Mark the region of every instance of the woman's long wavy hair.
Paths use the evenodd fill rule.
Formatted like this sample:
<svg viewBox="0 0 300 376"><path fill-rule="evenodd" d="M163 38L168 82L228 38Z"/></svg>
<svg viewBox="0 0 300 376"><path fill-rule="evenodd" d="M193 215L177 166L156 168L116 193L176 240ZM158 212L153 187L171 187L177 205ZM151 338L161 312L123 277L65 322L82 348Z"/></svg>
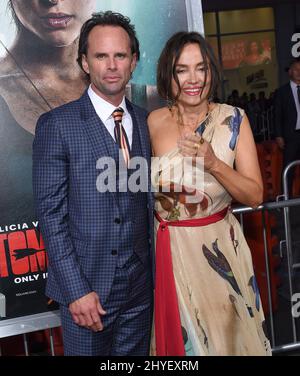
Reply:
<svg viewBox="0 0 300 376"><path fill-rule="evenodd" d="M20 29L22 25L22 24L18 18L14 8L13 5L12 0L8 0L8 4L7 5L8 9L12 16L13 20L14 21L17 28L17 30L21 30Z"/></svg>

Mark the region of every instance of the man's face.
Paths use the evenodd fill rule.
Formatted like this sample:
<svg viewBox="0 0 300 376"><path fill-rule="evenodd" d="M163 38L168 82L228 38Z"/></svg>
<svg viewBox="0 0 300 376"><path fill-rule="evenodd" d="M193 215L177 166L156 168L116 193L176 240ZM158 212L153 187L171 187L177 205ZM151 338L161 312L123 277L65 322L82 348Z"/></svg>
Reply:
<svg viewBox="0 0 300 376"><path fill-rule="evenodd" d="M300 84L300 62L295 62L291 67L289 71L289 73L291 80L298 84Z"/></svg>
<svg viewBox="0 0 300 376"><path fill-rule="evenodd" d="M91 31L88 38L88 43L87 56L83 55L82 64L83 68L90 76L92 86L96 93L104 99L116 106L120 104L124 94L126 86L136 65L136 55L131 53L130 39L127 33L122 27L114 26L96 26Z"/></svg>

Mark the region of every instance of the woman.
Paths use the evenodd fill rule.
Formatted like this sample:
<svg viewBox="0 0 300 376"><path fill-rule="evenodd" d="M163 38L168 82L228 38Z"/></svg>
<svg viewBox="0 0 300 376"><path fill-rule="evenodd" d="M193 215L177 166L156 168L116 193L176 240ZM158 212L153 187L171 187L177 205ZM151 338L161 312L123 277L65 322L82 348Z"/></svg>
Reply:
<svg viewBox="0 0 300 376"><path fill-rule="evenodd" d="M32 193L32 145L36 123L39 116L50 109L80 97L87 85L85 76L76 63L77 53L77 42L83 22L90 17L95 8L96 0L46 0L10 0L8 3L17 27L16 37L10 50L0 39L2 49L6 52L0 64L0 221L0 227L19 224L24 228L35 229L35 217ZM41 277L36 281L31 283L32 294L26 295L28 284L15 284L13 272L8 278L0 278L0 290L6 297L6 317L10 318L47 311L46 299L43 293L45 282ZM15 255L15 260L20 264L26 262L30 250L21 247L25 258L21 261ZM49 309L54 306L48 302Z"/></svg>
<svg viewBox="0 0 300 376"><path fill-rule="evenodd" d="M152 171L153 184L156 190L156 277L155 300L155 351L157 355L270 355L270 345L265 333L265 322L252 264L251 255L239 225L229 209L232 198L244 204L257 207L262 200L262 182L255 147L248 120L243 110L223 104L210 103L219 81L219 73L213 52L199 33L180 32L174 35L167 43L159 59L157 79L158 91L163 98L168 100L169 106L152 112L149 117L149 126L154 156ZM197 185L191 184L191 176L198 176ZM205 168L201 180L201 167ZM203 165L198 161L203 157Z"/></svg>
<svg viewBox="0 0 300 376"><path fill-rule="evenodd" d="M263 64L267 64L271 62L270 56L268 56L269 54L267 50L265 51L259 43L255 41L251 41L253 42L249 42L246 48L245 55L243 59L240 64L241 67L249 65L252 66ZM265 54L267 53L268 55Z"/></svg>
<svg viewBox="0 0 300 376"><path fill-rule="evenodd" d="M8 3L17 27L17 33L10 51L1 40L1 47L7 52L0 64L0 136L1 148L0 159L1 163L0 182L1 199L0 204L0 225L7 225L13 223L31 223L34 219L31 184L31 151L34 131L38 117L53 108L80 97L87 85L85 76L76 63L78 38L82 24L89 18L96 6L96 0L25 0L10 0Z"/></svg>

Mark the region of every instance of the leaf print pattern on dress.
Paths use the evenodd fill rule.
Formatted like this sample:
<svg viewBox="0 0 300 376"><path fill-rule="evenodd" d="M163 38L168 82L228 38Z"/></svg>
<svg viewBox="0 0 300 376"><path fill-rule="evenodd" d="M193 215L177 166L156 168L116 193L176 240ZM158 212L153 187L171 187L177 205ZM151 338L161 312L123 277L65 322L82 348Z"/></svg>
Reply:
<svg viewBox="0 0 300 376"><path fill-rule="evenodd" d="M239 242L238 244L238 240L235 240L235 235L234 228L231 224L230 233L231 240L233 244L233 246L236 254L237 256L237 249Z"/></svg>
<svg viewBox="0 0 300 376"><path fill-rule="evenodd" d="M196 130L195 133L199 133L200 135L201 136L202 136L206 128L210 123L212 120L211 112L206 119L202 122Z"/></svg>
<svg viewBox="0 0 300 376"><path fill-rule="evenodd" d="M229 146L232 151L234 151L235 147L236 147L237 139L239 135L241 123L243 119L243 118L240 111L236 106L234 109L234 115L227 117L222 124L223 125L227 125L232 133L232 136L230 141Z"/></svg>
<svg viewBox="0 0 300 376"><path fill-rule="evenodd" d="M206 126L206 122L203 123L197 128L195 132L199 133L201 136L202 136L205 130Z"/></svg>
<svg viewBox="0 0 300 376"><path fill-rule="evenodd" d="M182 326L181 325L183 341L184 342L185 354L187 356L192 356L196 355L194 353L192 344L190 340L186 329Z"/></svg>
<svg viewBox="0 0 300 376"><path fill-rule="evenodd" d="M183 185L181 185L171 182L168 187L159 184L159 193L156 194L156 198L160 203L163 209L169 213L167 220L180 220L180 204L183 205L186 215L191 218L196 216L199 211L199 209L203 211L207 211L210 202L212 205L212 200L207 194L193 188L189 188Z"/></svg>
<svg viewBox="0 0 300 376"><path fill-rule="evenodd" d="M268 340L269 337L267 329L266 321L264 320L262 323L262 328L265 336Z"/></svg>
<svg viewBox="0 0 300 376"><path fill-rule="evenodd" d="M218 239L216 239L216 241L212 243L212 246L213 250L217 256L216 256L203 244L202 248L204 255L206 258L210 266L224 279L229 282L232 287L236 293L242 296L242 294L233 273L229 263L224 255L220 250L218 247Z"/></svg>
<svg viewBox="0 0 300 376"><path fill-rule="evenodd" d="M254 318L254 316L253 312L252 307L248 306L247 302L246 305L246 306L249 314L251 318Z"/></svg>
<svg viewBox="0 0 300 376"><path fill-rule="evenodd" d="M255 276L253 274L250 279L248 285L251 286L252 289L255 295L255 305L258 312L259 312L260 308L260 295L258 286L257 281Z"/></svg>
<svg viewBox="0 0 300 376"><path fill-rule="evenodd" d="M206 347L208 351L209 350L209 346L207 334L206 333L200 322L199 315L200 317L199 310L197 309L195 309L195 313L198 327L199 327L202 333L203 337L203 343L205 347Z"/></svg>
<svg viewBox="0 0 300 376"><path fill-rule="evenodd" d="M230 302L232 303L233 309L238 317L241 319L240 315L239 314L236 306L237 302L237 300L234 296L230 294L229 297Z"/></svg>

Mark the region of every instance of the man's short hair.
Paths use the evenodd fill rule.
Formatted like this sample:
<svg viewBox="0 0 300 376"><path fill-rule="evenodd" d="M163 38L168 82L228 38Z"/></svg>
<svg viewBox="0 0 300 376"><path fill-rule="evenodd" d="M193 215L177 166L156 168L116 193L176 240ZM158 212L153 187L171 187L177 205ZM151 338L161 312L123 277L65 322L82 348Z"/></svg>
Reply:
<svg viewBox="0 0 300 376"><path fill-rule="evenodd" d="M82 60L82 56L87 55L88 47L88 37L93 28L97 26L111 26L122 27L127 33L130 39L130 45L132 54L136 54L137 61L140 59L140 55L139 42L137 38L135 28L130 19L122 14L110 11L94 13L91 18L84 23L81 30L79 41L78 55L77 62L83 71Z"/></svg>
<svg viewBox="0 0 300 376"><path fill-rule="evenodd" d="M286 67L285 71L286 69L286 72L290 71L288 70L291 69L294 64L300 63L300 58L293 58L289 63L288 67Z"/></svg>

